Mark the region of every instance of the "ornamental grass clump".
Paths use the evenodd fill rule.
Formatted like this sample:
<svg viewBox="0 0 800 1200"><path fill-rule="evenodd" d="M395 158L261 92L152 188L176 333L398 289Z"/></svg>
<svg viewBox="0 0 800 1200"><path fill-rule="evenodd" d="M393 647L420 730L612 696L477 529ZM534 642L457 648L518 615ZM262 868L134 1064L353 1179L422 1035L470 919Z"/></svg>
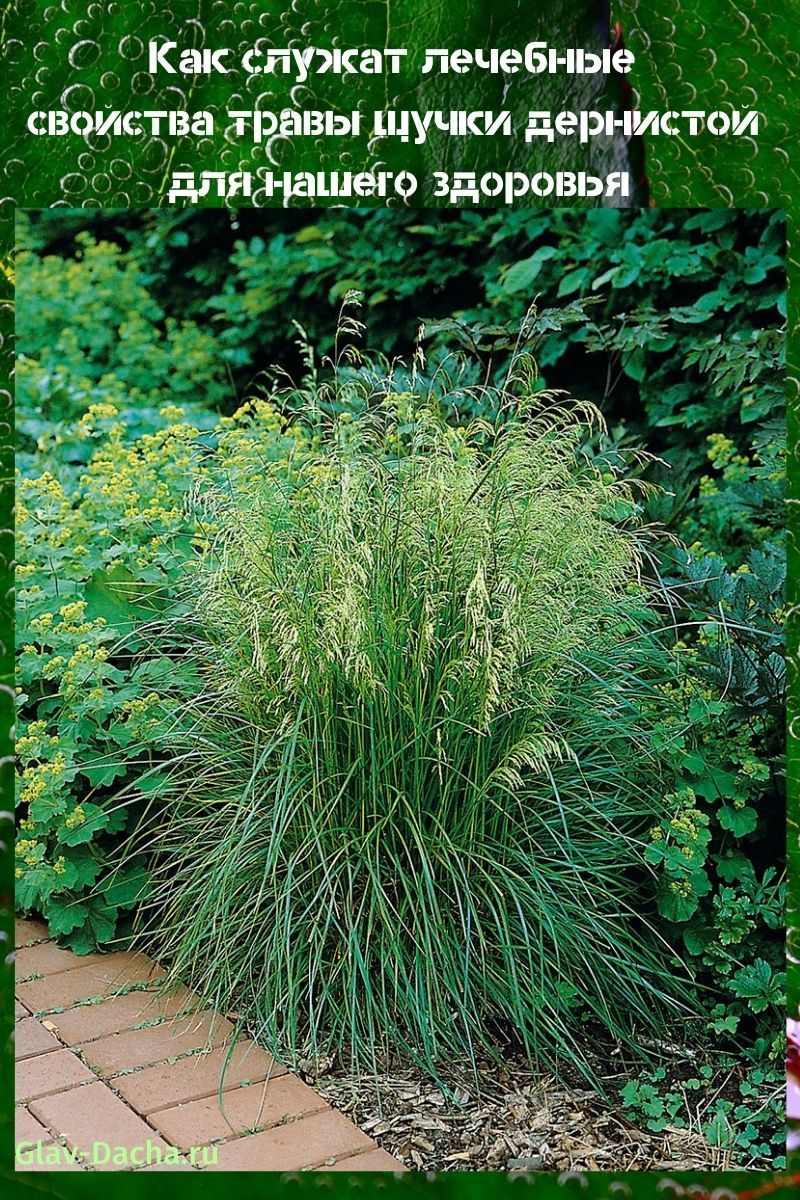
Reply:
<svg viewBox="0 0 800 1200"><path fill-rule="evenodd" d="M592 1076L586 1028L635 1046L652 1035L679 990L676 959L647 921L649 880L642 856L648 830L663 811L658 759L648 735L670 653L659 644L656 590L646 582L636 490L608 466L598 467L580 450L599 414L547 395L506 408L501 423L452 427L429 398L387 393L359 413L315 420L316 436L278 467L255 462L249 477L201 498L215 534L187 589L189 651L204 686L184 712L169 790L148 830L154 877L151 946L212 1005L241 1013L248 1027L287 1058L341 1053L358 1068L399 1052L435 1071L444 1063L471 1063L512 1043L552 1070L571 1060Z"/></svg>

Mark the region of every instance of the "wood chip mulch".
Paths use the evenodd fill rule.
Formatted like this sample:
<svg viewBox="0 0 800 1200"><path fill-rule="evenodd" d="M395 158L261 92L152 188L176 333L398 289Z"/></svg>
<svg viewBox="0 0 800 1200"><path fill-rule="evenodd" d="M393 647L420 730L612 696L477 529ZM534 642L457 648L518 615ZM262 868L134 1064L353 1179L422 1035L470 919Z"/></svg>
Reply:
<svg viewBox="0 0 800 1200"><path fill-rule="evenodd" d="M529 1071L508 1063L500 1077L495 1069L492 1093L474 1094L466 1088L447 1084L459 1102L447 1097L425 1074L407 1066L375 1077L355 1079L337 1071L312 1080L317 1091L387 1150L413 1170L510 1171L655 1171L726 1170L729 1165L728 1153L708 1144L698 1132L671 1128L657 1134L637 1127L592 1091L566 1088L551 1079L534 1078Z"/></svg>

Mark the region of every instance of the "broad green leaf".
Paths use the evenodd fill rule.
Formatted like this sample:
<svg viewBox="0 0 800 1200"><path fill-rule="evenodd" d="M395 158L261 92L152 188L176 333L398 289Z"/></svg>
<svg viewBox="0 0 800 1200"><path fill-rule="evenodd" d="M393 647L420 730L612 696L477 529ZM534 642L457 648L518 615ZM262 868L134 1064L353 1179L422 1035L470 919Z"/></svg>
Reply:
<svg viewBox="0 0 800 1200"><path fill-rule="evenodd" d="M718 819L722 828L730 831L737 837L743 837L751 833L755 830L758 818L756 812L751 808L746 807L738 809L730 806L724 806L719 810Z"/></svg>
<svg viewBox="0 0 800 1200"><path fill-rule="evenodd" d="M102 808L85 800L81 805L83 819L78 823L68 815L57 832L58 839L62 845L71 847L90 842L95 835L104 829L108 822L108 815Z"/></svg>
<svg viewBox="0 0 800 1200"><path fill-rule="evenodd" d="M47 904L47 916L49 932L55 937L60 937L84 926L88 917L88 910L85 904L65 896L53 896Z"/></svg>

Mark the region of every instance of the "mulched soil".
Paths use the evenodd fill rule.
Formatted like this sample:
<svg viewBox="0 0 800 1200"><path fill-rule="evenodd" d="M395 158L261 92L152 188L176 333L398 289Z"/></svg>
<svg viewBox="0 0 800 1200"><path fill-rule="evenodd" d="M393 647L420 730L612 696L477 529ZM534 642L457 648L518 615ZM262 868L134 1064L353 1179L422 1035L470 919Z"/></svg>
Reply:
<svg viewBox="0 0 800 1200"><path fill-rule="evenodd" d="M412 1067L395 1068L375 1077L357 1079L332 1069L309 1081L332 1105L344 1113L387 1150L413 1170L528 1171L726 1170L729 1165L727 1153L709 1145L699 1133L671 1128L657 1134L637 1127L593 1092L561 1085L549 1078L536 1077L523 1065L510 1061L502 1069L488 1068L483 1078L493 1079L492 1088L479 1096L445 1079L448 1089L457 1095L458 1104L432 1083L429 1077Z"/></svg>

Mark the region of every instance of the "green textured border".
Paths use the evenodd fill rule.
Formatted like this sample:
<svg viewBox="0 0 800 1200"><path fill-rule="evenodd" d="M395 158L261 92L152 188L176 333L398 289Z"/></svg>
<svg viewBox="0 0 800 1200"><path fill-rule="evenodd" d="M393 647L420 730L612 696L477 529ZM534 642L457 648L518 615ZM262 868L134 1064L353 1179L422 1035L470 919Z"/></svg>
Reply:
<svg viewBox="0 0 800 1200"><path fill-rule="evenodd" d="M771 126L754 157L751 148L665 142L646 146L653 203L664 207L687 205L788 207L790 237L789 378L790 480L789 545L790 569L789 636L792 655L789 756L792 806L796 809L800 748L791 723L800 713L796 656L799 610L797 599L800 559L795 511L800 498L798 423L800 419L800 262L796 253L798 188L796 164L787 159L783 117L800 103L796 66L797 0L626 0L613 7L638 58L634 82L644 109L686 105L696 89L696 105L710 109L725 101L745 103L751 93L771 109ZM375 1189L440 1195L481 1196L532 1186L537 1196L561 1195L654 1197L673 1194L670 1182L655 1174L527 1177L513 1182L489 1173L365 1177L364 1175L239 1176L236 1184L244 1198L287 1188L302 1192L321 1189L346 1194ZM317 18L345 9L298 0L292 7L265 2L230 5L198 0L177 0L160 10L157 3L81 5L75 0L21 0L0 9L0 37L6 61L0 79L4 113L16 111L15 74L30 29L49 11L65 23L78 21L99 6L115 23L157 21L179 9L196 19L224 15L256 29L260 13L315 11ZM0 299L0 521L0 704L0 767L6 808L10 725L9 688L12 676L13 608L10 601L11 513L13 503L10 386L13 307L5 291ZM14 207L63 202L58 162L40 158L33 169L19 140L10 139L0 166L0 236L9 247ZM486 0L482 25L479 5L472 4L471 43L464 32L461 6L450 0L432 0L424 13L429 45L477 44L476 31L487 29L486 44L513 45L487 30L512 29L524 8L516 1ZM784 1190L790 1179L758 1173L731 1173L723 1175L681 1175L674 1185L679 1194L693 1183L703 1191L724 1188L747 1197ZM16 1187L66 1198L101 1188L102 1174L16 1175ZM11 1171L12 1059L5 1034L0 1042L6 1105L0 1113L0 1177ZM11 934L11 869L4 854L0 887L0 921L4 933ZM194 1174L188 1184L192 1195L215 1196L227 1186L222 1176ZM550 41L560 45L558 13L569 13L570 3L538 2L523 7L553 14ZM351 13L379 9L409 12L399 0L347 0ZM0 1011L11 1020L12 971L0 968ZM793 836L791 911L799 907L800 849ZM144 1186L130 1174L116 1174L114 1190L124 1199ZM132 205L148 202L135 185L150 178L143 161L140 175L126 182ZM45 71L62 56L56 41L38 62ZM744 52L747 80L735 66ZM792 980L792 1005L797 1008L798 982ZM173 1181L172 1188L180 1194L187 1181Z"/></svg>

